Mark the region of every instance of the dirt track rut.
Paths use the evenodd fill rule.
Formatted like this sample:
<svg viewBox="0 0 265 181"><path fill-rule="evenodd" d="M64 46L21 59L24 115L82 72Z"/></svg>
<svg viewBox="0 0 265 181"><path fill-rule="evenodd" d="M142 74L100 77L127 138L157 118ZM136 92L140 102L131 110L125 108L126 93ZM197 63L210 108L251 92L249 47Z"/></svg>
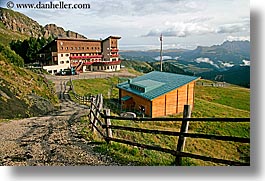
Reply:
<svg viewBox="0 0 265 181"><path fill-rule="evenodd" d="M47 116L29 118L20 120L16 120L0 125L0 165L21 166L67 166L90 165L96 166L97 165L117 165L108 157L99 154L93 151L93 144L88 144L77 131L80 117L88 113L88 108L85 106L81 106L70 101L64 82L62 82L61 86L56 85L61 89L59 93L61 102L61 109Z"/></svg>

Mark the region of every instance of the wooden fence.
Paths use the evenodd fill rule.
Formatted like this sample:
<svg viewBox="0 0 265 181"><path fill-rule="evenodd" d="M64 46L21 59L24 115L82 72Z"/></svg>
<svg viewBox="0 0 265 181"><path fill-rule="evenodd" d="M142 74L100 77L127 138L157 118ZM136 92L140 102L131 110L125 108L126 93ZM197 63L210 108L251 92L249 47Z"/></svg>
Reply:
<svg viewBox="0 0 265 181"><path fill-rule="evenodd" d="M250 138L246 138L231 136L224 136L208 134L194 133L188 133L189 122L232 122L235 124L241 122L250 122L250 118L191 118L191 112L190 105L185 105L184 107L183 118L143 118L137 117L133 118L114 116L110 116L110 109L103 109L103 98L102 94L98 95L94 97L92 96L88 97L79 95L75 93L73 84L70 79L71 88L74 94L75 98L81 102L85 103L86 101L90 102L90 111L88 117L92 126L92 132L101 135L107 143L116 142L151 150L159 151L170 154L175 156L175 165L182 166L182 158L187 157L197 159L234 166L248 166L251 164L248 162L241 162L216 158L185 152L185 144L186 138L200 138L205 139L227 141L243 143L250 143ZM117 130L124 130L134 132L146 133L153 134L159 134L171 136L175 136L179 137L178 142L175 150L152 145L143 144L132 141L119 138L115 138L111 131L116 129ZM111 125L111 120L135 121L139 121L144 122L151 121L153 122L160 121L164 122L171 121L175 122L180 121L182 122L181 127L179 132L174 131L170 131L150 129L132 127L116 125Z"/></svg>
<svg viewBox="0 0 265 181"><path fill-rule="evenodd" d="M92 95L82 96L76 93L74 87L72 80L71 78L69 81L70 85L70 89L72 92L76 100L81 104L86 104L86 105L90 103L91 102L91 98L93 97Z"/></svg>
<svg viewBox="0 0 265 181"><path fill-rule="evenodd" d="M132 118L120 117L114 116L110 116L110 108L102 111L102 107L98 107L99 105L99 101L93 102L91 102L91 107L89 116L94 132L97 131L105 140L108 144L112 141L125 144L147 149L159 151L171 154L176 157L175 162L176 165L182 165L182 158L186 157L203 160L204 161L210 161L215 163L219 163L228 165L239 166L248 166L251 164L248 162L241 162L210 157L189 153L184 151L185 145L185 140L187 137L192 138L200 138L214 140L230 141L234 142L245 143L250 143L250 138L246 138L230 136L225 136L205 134L195 133L188 133L189 122L232 122L235 124L239 122L250 122L250 118L190 118L191 112L190 105L185 105L184 108L183 118L138 118L140 117ZM159 134L171 136L179 136L178 142L176 146L176 150L150 145L139 143L132 141L113 137L112 132L113 129L144 133L155 134ZM137 121L153 121L151 122L160 121L182 121L180 132L150 129L130 127L127 126L111 125L111 120ZM99 100L102 98L96 98Z"/></svg>

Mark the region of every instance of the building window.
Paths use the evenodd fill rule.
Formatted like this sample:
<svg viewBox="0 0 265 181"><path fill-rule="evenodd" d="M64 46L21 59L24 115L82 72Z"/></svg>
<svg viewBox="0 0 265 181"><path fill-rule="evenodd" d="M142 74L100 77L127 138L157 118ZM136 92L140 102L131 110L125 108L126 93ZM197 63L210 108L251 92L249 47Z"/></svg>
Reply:
<svg viewBox="0 0 265 181"><path fill-rule="evenodd" d="M49 70L48 73L52 74L52 70Z"/></svg>
<svg viewBox="0 0 265 181"><path fill-rule="evenodd" d="M61 50L63 50L63 47L61 47Z"/></svg>
<svg viewBox="0 0 265 181"><path fill-rule="evenodd" d="M82 47L82 50L84 50L84 47Z"/></svg>
<svg viewBox="0 0 265 181"><path fill-rule="evenodd" d="M93 50L93 46L91 49Z"/></svg>
<svg viewBox="0 0 265 181"><path fill-rule="evenodd" d="M66 63L69 63L69 60L67 60Z"/></svg>
<svg viewBox="0 0 265 181"><path fill-rule="evenodd" d="M68 55L70 54L66 54L66 57L70 56Z"/></svg>
<svg viewBox="0 0 265 181"><path fill-rule="evenodd" d="M60 61L60 64L64 64L64 61Z"/></svg>
<svg viewBox="0 0 265 181"><path fill-rule="evenodd" d="M67 50L68 50L68 47L64 48Z"/></svg>
<svg viewBox="0 0 265 181"><path fill-rule="evenodd" d="M72 50L73 50L73 47L69 48Z"/></svg>
<svg viewBox="0 0 265 181"><path fill-rule="evenodd" d="M63 54L61 54L61 57L63 57Z"/></svg>
<svg viewBox="0 0 265 181"><path fill-rule="evenodd" d="M89 50L89 47L87 47L87 50Z"/></svg>

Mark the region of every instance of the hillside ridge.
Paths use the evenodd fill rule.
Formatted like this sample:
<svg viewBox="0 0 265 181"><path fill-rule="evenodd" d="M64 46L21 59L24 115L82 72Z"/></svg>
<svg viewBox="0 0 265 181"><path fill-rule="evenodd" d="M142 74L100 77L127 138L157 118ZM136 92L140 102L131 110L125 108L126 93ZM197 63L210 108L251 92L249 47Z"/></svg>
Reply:
<svg viewBox="0 0 265 181"><path fill-rule="evenodd" d="M42 37L49 38L50 36L53 37L62 37L73 38L86 39L86 37L85 36L73 31L69 30L64 30L64 28L60 27L55 24L48 24L44 26L40 25L38 22L19 12L18 12L0 7L0 36L2 39L3 43L7 45L9 43L14 39L23 39L31 37L36 37L34 38Z"/></svg>

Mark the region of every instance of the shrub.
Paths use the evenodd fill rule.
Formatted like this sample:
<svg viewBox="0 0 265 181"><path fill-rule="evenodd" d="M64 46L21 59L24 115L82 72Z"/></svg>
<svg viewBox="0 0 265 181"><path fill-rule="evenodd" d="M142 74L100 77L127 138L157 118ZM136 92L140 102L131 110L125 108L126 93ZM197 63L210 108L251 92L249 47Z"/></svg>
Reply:
<svg viewBox="0 0 265 181"><path fill-rule="evenodd" d="M8 47L1 44L0 45L0 54L2 54L2 55L8 62L20 67L23 67L24 66L24 62L23 58L22 58L18 55L12 50Z"/></svg>

